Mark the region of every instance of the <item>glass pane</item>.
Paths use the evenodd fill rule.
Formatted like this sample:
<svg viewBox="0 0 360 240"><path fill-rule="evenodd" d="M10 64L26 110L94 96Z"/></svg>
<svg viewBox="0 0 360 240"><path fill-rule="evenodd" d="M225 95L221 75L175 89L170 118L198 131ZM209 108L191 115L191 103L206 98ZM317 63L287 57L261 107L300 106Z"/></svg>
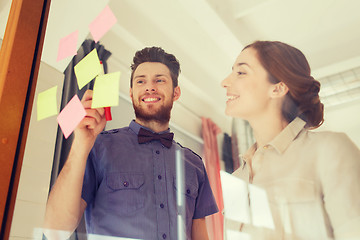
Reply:
<svg viewBox="0 0 360 240"><path fill-rule="evenodd" d="M182 97L174 103L169 127L175 134L175 141L192 150L186 153L192 157L198 155L202 158L194 173L186 175L183 183L186 211L194 213L194 219L201 218L206 215L193 210L210 200L197 198L200 193L196 175L205 180L205 170L221 213L206 218L207 232L211 240L232 239L332 239L334 234L332 225L334 220L329 218L322 190L322 184L297 175L297 170L307 173L314 173L315 178L330 177L316 174L316 166L312 165L312 151L305 151L292 155L305 157L294 164L288 164L285 160L280 164L268 164L270 158L262 158L268 151L272 157L279 151L267 145L253 153L250 159L255 159L250 168L246 161L246 154L256 141L253 130L249 122L239 118L233 119L225 114L226 91L219 84L230 73L235 59L245 44L257 39L278 37L282 39L302 39L303 43L314 42L307 50L311 53L308 60L312 63L321 55L341 57L333 47L324 54L311 51L319 40L306 39L319 30L294 36L298 30L326 24L321 20L317 25L308 19L299 27L294 23L279 28L277 35L268 35L273 26L257 33L261 26L268 26L264 18L271 12L271 18L294 9L294 19L290 15L280 19L273 25L277 26L286 19L294 20L303 18L295 14L309 9L307 5L293 5L280 1L252 3L240 8L234 1L190 1L76 0L51 1L51 6L26 146L10 237L14 239L41 239L43 235L43 223L49 191L64 163L54 160L59 153L55 149L58 140L63 138L57 119L62 108L61 104L63 95L70 88L65 82L67 68L73 70L75 65L97 45L112 53L106 61L107 73L121 72L118 94L119 105L111 107L112 121L108 121L105 128L109 135L113 129L126 128L135 117L132 101L129 95L131 72L130 64L136 51L148 46L159 46L179 59L182 71L179 77ZM318 130L345 132L356 145L360 147L359 121L359 66L320 77L326 112L324 125ZM135 191L146 191L142 187L145 181L138 169L143 165L139 164L138 168L121 171L121 175L115 177L112 172L95 186L101 188L104 184L109 192L115 192L120 189L136 196L130 199L121 197L117 202L111 202L106 205L109 209L128 199L127 205L116 212L120 217L111 223L120 228L125 226L124 219L129 219L146 204L152 204L158 210L167 209L168 205L158 201L154 194L142 195ZM167 185L161 185L165 200L173 203L178 190L175 166L168 167L169 162L175 165L175 155L160 164L149 168L152 175L150 183L154 193L159 187L158 182L164 181ZM135 223L123 237L143 232L154 226L167 228L153 238L167 239L175 234L171 230L176 225L179 211L165 210L171 221L165 222L154 214L152 220L140 226ZM90 26L107 6L117 20L96 44L92 42L94 35L90 30ZM56 87L56 114L38 120L40 104L38 100L41 93ZM97 234L86 234L86 225L84 217L70 239L97 239L104 229L90 229ZM2 39L11 0L0 2L0 34ZM214 123L211 139L218 144L206 149L205 119ZM165 147L140 158L156 160ZM352 59L356 62L357 56L348 54L346 59L335 59L341 67L345 60ZM345 188L339 185L334 195L346 194ZM62 157L66 159L71 143L62 149ZM344 204L330 209L340 214ZM70 45L60 50L60 46L66 39ZM350 18L344 25L350 26L356 19ZM87 39L91 42L89 49L82 45ZM97 197L108 200L107 195L96 193ZM75 80L70 87L80 91ZM191 217L186 219L188 227L194 222ZM69 91L67 98L71 99L76 93ZM198 226L192 233L200 233L202 228ZM334 101L337 107L331 107L327 101ZM101 23L100 31L106 29L106 23ZM350 167L342 175L345 180ZM332 29L333 25L324 27L320 29ZM102 239L116 239L107 235ZM162 169L165 174L154 174ZM280 168L284 175L276 174ZM51 106L44 102L47 111ZM335 7L329 15L337 12ZM339 105L340 99L347 99ZM93 70L90 66L85 72ZM118 143L114 149L121 148ZM112 213L108 210L104 215Z"/></svg>

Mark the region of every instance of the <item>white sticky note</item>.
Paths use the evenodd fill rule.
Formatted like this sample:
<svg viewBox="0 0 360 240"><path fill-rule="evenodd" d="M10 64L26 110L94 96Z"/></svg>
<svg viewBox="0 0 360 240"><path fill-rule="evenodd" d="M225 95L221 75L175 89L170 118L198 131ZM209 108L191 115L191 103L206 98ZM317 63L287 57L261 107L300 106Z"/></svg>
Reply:
<svg viewBox="0 0 360 240"><path fill-rule="evenodd" d="M247 183L241 179L234 176L224 171L220 171L220 175L221 179L223 195L224 205L224 214L225 218L242 223L250 223L249 199L248 196Z"/></svg>
<svg viewBox="0 0 360 240"><path fill-rule="evenodd" d="M250 206L251 207L252 221L253 225L259 227L263 227L271 229L275 228L273 219L272 214L270 208L269 202L266 191L263 189L259 187L249 184Z"/></svg>

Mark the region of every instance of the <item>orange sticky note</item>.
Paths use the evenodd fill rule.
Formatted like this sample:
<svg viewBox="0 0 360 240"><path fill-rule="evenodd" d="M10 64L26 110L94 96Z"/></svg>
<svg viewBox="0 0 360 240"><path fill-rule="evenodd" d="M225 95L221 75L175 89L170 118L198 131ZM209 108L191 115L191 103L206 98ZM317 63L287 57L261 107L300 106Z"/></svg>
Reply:
<svg viewBox="0 0 360 240"><path fill-rule="evenodd" d="M77 30L72 33L61 39L60 40L58 50L57 62L67 57L76 55L77 53L77 44L79 32L78 30Z"/></svg>
<svg viewBox="0 0 360 240"><path fill-rule="evenodd" d="M77 80L79 88L80 89L81 89L94 78L102 72L102 67L100 63L96 48L95 48L78 63L74 68L75 73Z"/></svg>
<svg viewBox="0 0 360 240"><path fill-rule="evenodd" d="M57 118L57 120L66 140L81 121L86 115L86 112L80 100L76 94L68 103L60 113Z"/></svg>
<svg viewBox="0 0 360 240"><path fill-rule="evenodd" d="M117 106L119 103L119 82L121 73L119 72L113 72L115 73L111 73L103 75L99 75L95 80L94 87L93 91L92 108L98 108L102 107Z"/></svg>
<svg viewBox="0 0 360 240"><path fill-rule="evenodd" d="M56 96L57 92L57 86L56 86L49 89L38 94L37 101L37 119L38 121L57 114L58 113L57 108L57 100Z"/></svg>
<svg viewBox="0 0 360 240"><path fill-rule="evenodd" d="M98 42L103 35L108 31L109 31L112 26L117 22L117 20L115 16L109 7L110 6L106 6L100 14L89 24L89 28L95 42Z"/></svg>

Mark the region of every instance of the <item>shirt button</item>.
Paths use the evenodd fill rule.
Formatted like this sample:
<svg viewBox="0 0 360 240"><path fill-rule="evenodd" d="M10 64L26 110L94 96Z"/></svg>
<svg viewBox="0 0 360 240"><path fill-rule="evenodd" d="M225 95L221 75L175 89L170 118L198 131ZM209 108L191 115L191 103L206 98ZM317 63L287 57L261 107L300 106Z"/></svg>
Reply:
<svg viewBox="0 0 360 240"><path fill-rule="evenodd" d="M187 194L190 194L192 192L188 189L186 190Z"/></svg>
<svg viewBox="0 0 360 240"><path fill-rule="evenodd" d="M128 187L129 185L130 184L126 181L124 181L123 184L124 187Z"/></svg>
<svg viewBox="0 0 360 240"><path fill-rule="evenodd" d="M165 233L162 235L163 239L166 239L167 237L167 235Z"/></svg>
<svg viewBox="0 0 360 240"><path fill-rule="evenodd" d="M156 154L160 154L160 151L158 150L157 149Z"/></svg>
<svg viewBox="0 0 360 240"><path fill-rule="evenodd" d="M158 179L161 180L162 178L162 176L160 175L158 175Z"/></svg>
<svg viewBox="0 0 360 240"><path fill-rule="evenodd" d="M160 205L161 208L164 208L164 204L162 202Z"/></svg>

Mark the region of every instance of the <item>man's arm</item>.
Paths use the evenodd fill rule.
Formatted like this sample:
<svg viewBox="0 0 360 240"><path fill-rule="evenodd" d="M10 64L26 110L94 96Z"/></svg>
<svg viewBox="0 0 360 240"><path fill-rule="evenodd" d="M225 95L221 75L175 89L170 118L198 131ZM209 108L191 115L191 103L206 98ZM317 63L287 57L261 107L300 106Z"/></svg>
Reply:
<svg viewBox="0 0 360 240"><path fill-rule="evenodd" d="M86 202L81 197L83 181L87 158L98 134L104 129L106 121L104 115L104 109L91 109L92 95L92 90L87 90L82 99L82 103L87 113L86 117L81 122L77 127L74 132L75 135L68 158L55 183L50 193L46 207L46 210L44 224L44 229L65 231L70 236L79 223L86 207ZM56 235L50 234L50 232L46 230L44 232L48 239L57 239Z"/></svg>
<svg viewBox="0 0 360 240"><path fill-rule="evenodd" d="M205 218L201 218L199 219L193 219L192 224L192 239L195 240L209 240L209 239L206 226Z"/></svg>

